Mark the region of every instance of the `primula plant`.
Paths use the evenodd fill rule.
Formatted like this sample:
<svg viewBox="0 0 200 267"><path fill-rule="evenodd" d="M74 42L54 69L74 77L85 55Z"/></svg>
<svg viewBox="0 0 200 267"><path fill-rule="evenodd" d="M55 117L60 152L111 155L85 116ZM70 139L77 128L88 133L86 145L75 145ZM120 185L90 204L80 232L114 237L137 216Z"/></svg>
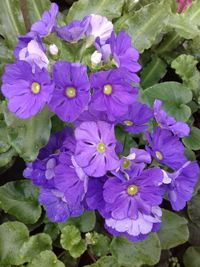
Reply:
<svg viewBox="0 0 200 267"><path fill-rule="evenodd" d="M98 0L58 1L52 3L47 0L6 0L1 2L0 19L0 70L2 75L1 84L0 121L1 126L0 141L0 170L1 176L0 199L0 266L5 267L13 266L70 267L90 266L97 267L138 267L142 266L173 267L200 267L200 203L199 168L200 132L199 128L200 82L199 66L200 50L200 1L149 0Z"/></svg>

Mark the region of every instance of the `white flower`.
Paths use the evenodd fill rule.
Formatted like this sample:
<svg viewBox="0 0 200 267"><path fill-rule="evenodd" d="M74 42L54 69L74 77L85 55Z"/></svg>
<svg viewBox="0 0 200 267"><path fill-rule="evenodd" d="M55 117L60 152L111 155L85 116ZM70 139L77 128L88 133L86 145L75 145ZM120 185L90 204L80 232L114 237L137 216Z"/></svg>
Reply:
<svg viewBox="0 0 200 267"><path fill-rule="evenodd" d="M55 44L51 44L50 46L49 44L49 50L50 54L56 56L57 55L59 51L57 46Z"/></svg>

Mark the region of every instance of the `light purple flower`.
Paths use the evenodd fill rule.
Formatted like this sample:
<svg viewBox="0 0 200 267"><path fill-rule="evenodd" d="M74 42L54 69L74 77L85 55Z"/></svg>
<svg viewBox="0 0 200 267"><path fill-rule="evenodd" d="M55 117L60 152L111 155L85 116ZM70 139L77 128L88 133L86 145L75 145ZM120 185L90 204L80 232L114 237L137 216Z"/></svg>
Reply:
<svg viewBox="0 0 200 267"><path fill-rule="evenodd" d="M123 77L122 73L120 69L116 70L102 71L95 73L91 74L90 80L93 91L91 101L89 106L89 110L94 111L102 111L106 112L109 120L114 121L118 118L124 115L128 112L129 106L136 100L137 96L137 88L132 87Z"/></svg>
<svg viewBox="0 0 200 267"><path fill-rule="evenodd" d="M58 12L58 8L57 4L53 3L52 3L49 11L45 11L42 15L41 19L37 21L32 25L31 30L32 32L36 32L39 36L43 37L49 35L53 30L54 32L54 28L56 25L56 19Z"/></svg>
<svg viewBox="0 0 200 267"><path fill-rule="evenodd" d="M98 36L100 40L101 45L102 44L106 44L104 43L109 39L111 34L113 30L113 26L112 22L108 21L107 18L99 15L95 15L93 14L89 16L90 18L90 20L86 33L87 36L92 36L94 37L94 41Z"/></svg>
<svg viewBox="0 0 200 267"><path fill-rule="evenodd" d="M125 126L125 130L134 134L137 134L145 131L148 127L147 123L148 123L151 118L153 117L153 113L151 109L147 107L147 105L139 103L140 102L134 102L129 108L128 113L118 120Z"/></svg>
<svg viewBox="0 0 200 267"><path fill-rule="evenodd" d="M149 146L146 146L146 149L159 163L164 164L170 167L171 169L176 170L182 166L187 160L184 154L184 147L177 136L174 136L169 130L161 129L160 127L156 127L151 135L148 133L146 133L146 138L149 142Z"/></svg>
<svg viewBox="0 0 200 267"><path fill-rule="evenodd" d="M35 72L35 65L36 65L42 69L43 68L48 68L49 61L46 55L42 49L41 48L40 44L35 40L31 40L27 45L27 47L22 48L19 52L19 59L22 60L27 61L32 67L32 71Z"/></svg>
<svg viewBox="0 0 200 267"><path fill-rule="evenodd" d="M141 67L138 62L137 62L139 58L139 54L137 50L136 49L132 47L131 38L126 32L122 30L116 37L113 31L111 37L110 41L111 53L113 58L114 64L115 62L116 67L125 68L127 71L127 75L126 73L127 78L128 78L134 82L138 83L140 80L136 73L137 72L141 69Z"/></svg>
<svg viewBox="0 0 200 267"><path fill-rule="evenodd" d="M49 108L58 115L60 119L66 122L71 122L77 119L87 106L90 99L90 85L87 74L87 70L85 66L84 66L79 63L72 63L64 61L57 61L53 66L53 80L55 83L55 89L53 95L49 104Z"/></svg>
<svg viewBox="0 0 200 267"><path fill-rule="evenodd" d="M90 176L99 177L105 175L107 171L115 170L119 165L119 161L117 156L115 152L115 149L117 141L114 134L114 125L112 125L102 121L97 122L83 122L80 126L76 128L75 133L75 137L77 141L76 149L75 154L75 159L78 165L83 168L85 173Z"/></svg>
<svg viewBox="0 0 200 267"><path fill-rule="evenodd" d="M12 64L6 65L4 74L2 78L3 84L1 89L4 96L8 98L8 109L12 112L17 116L23 119L26 119L36 114L43 108L45 104L49 102L54 86L46 69L41 69L37 66L35 66L35 73L32 73L32 68L30 64L25 61L19 60Z"/></svg>
<svg viewBox="0 0 200 267"><path fill-rule="evenodd" d="M84 19L80 21L78 20L74 20L69 24L65 26L59 28L59 27L56 28L56 32L58 36L68 42L72 42L73 43L78 41L84 36L87 29L90 21L90 17L87 16L83 18Z"/></svg>
<svg viewBox="0 0 200 267"><path fill-rule="evenodd" d="M178 122L172 117L168 116L166 112L162 109L162 103L160 100L156 100L155 99L153 108L154 110L154 116L158 124L161 128L170 130L173 134L181 138L189 135L190 129L188 125L186 123L182 122Z"/></svg>
<svg viewBox="0 0 200 267"><path fill-rule="evenodd" d="M188 161L179 169L176 172L172 173L167 173L168 177L171 179L171 183L166 186L165 187L166 190L168 195L169 200L172 206L173 210L178 211L184 208L186 204L186 202L190 200L192 196L193 190L194 192L194 187L198 180L198 175L200 172L198 164L194 161L192 162Z"/></svg>

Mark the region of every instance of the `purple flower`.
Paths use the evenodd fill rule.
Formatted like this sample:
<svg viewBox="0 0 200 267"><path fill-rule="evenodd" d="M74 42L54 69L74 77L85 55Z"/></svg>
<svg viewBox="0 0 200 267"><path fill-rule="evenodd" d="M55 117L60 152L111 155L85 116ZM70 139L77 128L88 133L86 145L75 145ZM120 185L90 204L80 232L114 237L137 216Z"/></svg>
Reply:
<svg viewBox="0 0 200 267"><path fill-rule="evenodd" d="M90 176L99 177L105 175L107 171L115 170L119 165L119 161L115 151L116 144L117 142L115 138L114 131L114 125L112 125L102 121L97 122L83 122L75 131L75 137L77 141L76 149L75 154L75 159L78 165L83 168L85 173Z"/></svg>
<svg viewBox="0 0 200 267"><path fill-rule="evenodd" d="M147 129L148 125L147 124L152 117L153 117L153 113L151 109L150 109L144 104L138 103L140 102L134 102L129 108L128 113L121 118L120 119L119 121L125 126L125 130L134 134L137 134L143 132Z"/></svg>
<svg viewBox="0 0 200 267"><path fill-rule="evenodd" d="M90 17L87 16L83 18L84 19L80 21L78 20L73 20L70 24L59 28L58 26L56 29L57 35L61 38L68 42L76 42L80 40L84 35L88 27L88 25L90 21Z"/></svg>
<svg viewBox="0 0 200 267"><path fill-rule="evenodd" d="M156 100L155 99L153 108L154 110L154 116L158 124L161 128L170 130L173 134L181 138L189 135L190 129L188 125L186 123L182 122L178 122L172 117L168 116L166 112L163 110L162 109L162 103L160 100Z"/></svg>
<svg viewBox="0 0 200 267"><path fill-rule="evenodd" d="M53 30L54 32L54 28L56 25L56 19L58 12L58 8L57 4L53 3L52 3L49 11L45 11L42 15L41 19L38 21L37 21L32 25L31 30L32 32L36 32L39 36L43 37L50 34Z"/></svg>
<svg viewBox="0 0 200 267"><path fill-rule="evenodd" d="M64 193L59 191L60 190L53 189L43 188L41 189L40 190L39 197L39 201L41 205L44 205L46 210L47 216L51 221L56 222L63 222L69 218L70 214L70 208L68 203L66 199L65 198Z"/></svg>
<svg viewBox="0 0 200 267"><path fill-rule="evenodd" d="M168 195L169 200L172 206L173 210L179 211L185 207L187 201L189 201L192 196L193 190L194 192L194 187L197 182L198 178L198 175L200 172L198 164L194 161L193 162L187 161L180 169L173 173L167 173L168 177L172 180L170 184L166 186L166 188Z"/></svg>
<svg viewBox="0 0 200 267"><path fill-rule="evenodd" d="M108 39L109 39L111 34L113 30L113 26L112 22L108 21L107 18L99 15L95 15L93 14L89 16L90 20L86 33L87 36L92 36L94 37L94 41L98 36L101 44L105 44Z"/></svg>
<svg viewBox="0 0 200 267"><path fill-rule="evenodd" d="M53 80L56 85L53 95L49 104L49 108L58 115L60 119L66 122L71 122L77 119L84 110L88 103L90 98L90 84L88 79L86 67L78 63L71 63L64 61L57 61L53 66Z"/></svg>
<svg viewBox="0 0 200 267"><path fill-rule="evenodd" d="M119 168L113 172L112 173L118 178L123 180L124 178L129 179L130 176L138 176L144 169L146 165L151 163L151 157L149 153L142 149L132 148L130 149L130 153L126 158L125 156L120 159L120 168Z"/></svg>
<svg viewBox="0 0 200 267"><path fill-rule="evenodd" d="M12 112L17 116L23 119L29 118L39 112L43 108L45 104L49 102L54 86L46 69L41 69L35 65L35 73L32 73L32 68L30 64L24 61L16 61L16 62L5 67L5 71L2 78L3 84L1 89L4 96L8 98L8 109Z"/></svg>
<svg viewBox="0 0 200 267"><path fill-rule="evenodd" d="M165 164L171 168L171 169L176 170L179 168L187 161L185 156L184 155L184 147L182 143L180 142L179 138L173 135L169 130L161 129L160 127L156 127L153 132L151 137L149 133L146 133L146 138L149 142L149 146L146 146L147 151L161 164Z"/></svg>
<svg viewBox="0 0 200 267"><path fill-rule="evenodd" d="M32 67L32 71L35 72L35 65L36 65L42 69L43 68L48 68L49 61L47 57L39 43L35 40L31 40L27 45L27 46L20 50L19 55L19 59L22 60L27 61Z"/></svg>
<svg viewBox="0 0 200 267"><path fill-rule="evenodd" d="M120 67L125 68L127 71L127 77L136 83L140 81L139 77L135 74L141 69L141 67L137 61L139 59L139 55L138 51L134 48L132 46L131 41L131 37L124 31L120 31L118 35L115 38L115 35L113 31L111 37L110 41L111 51L115 65L119 68Z"/></svg>
<svg viewBox="0 0 200 267"><path fill-rule="evenodd" d="M133 88L127 81L123 79L123 76L119 68L119 70L102 71L92 74L90 78L91 86L93 89L93 93L90 104L89 109L92 111L102 111L106 112L109 120L114 120L119 117L125 115L128 111L129 106L136 100L137 96L137 88Z"/></svg>
<svg viewBox="0 0 200 267"><path fill-rule="evenodd" d="M161 204L163 191L159 186L163 179L163 175L162 171L158 168L150 168L152 169L145 170L137 176L131 176L129 180L122 180L115 177L111 177L105 182L104 187L103 196L105 203L105 212L107 213L105 222L108 228L108 231L111 227L120 234L126 234L128 238L131 237L137 240L137 238L142 239L153 230L155 224L160 223L160 217L161 215L159 210L159 214L154 211L159 209L157 205Z"/></svg>

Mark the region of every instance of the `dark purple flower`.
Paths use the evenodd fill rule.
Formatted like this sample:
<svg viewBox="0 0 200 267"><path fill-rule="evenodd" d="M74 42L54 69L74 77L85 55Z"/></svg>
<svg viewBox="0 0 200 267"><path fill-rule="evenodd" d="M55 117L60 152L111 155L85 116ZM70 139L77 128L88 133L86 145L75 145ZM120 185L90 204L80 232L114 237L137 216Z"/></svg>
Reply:
<svg viewBox="0 0 200 267"><path fill-rule="evenodd" d="M32 32L36 32L39 36L43 37L50 34L53 30L54 32L54 28L56 25L56 19L58 12L58 8L57 4L53 3L52 3L49 11L45 11L42 15L41 19L38 21L37 21L32 25L31 30Z"/></svg>
<svg viewBox="0 0 200 267"><path fill-rule="evenodd" d="M84 66L79 63L71 63L64 61L57 61L53 66L53 80L56 85L53 95L49 104L49 108L58 115L60 119L66 122L71 122L77 119L84 110L88 103L90 98L90 85L87 74L87 70L85 66Z"/></svg>
<svg viewBox="0 0 200 267"><path fill-rule="evenodd" d="M121 118L120 119L119 121L125 126L125 130L134 134L137 134L143 132L147 129L148 125L147 124L152 117L153 117L153 113L151 109L147 107L147 105L139 103L140 102L134 102L129 108L128 113Z"/></svg>
<svg viewBox="0 0 200 267"><path fill-rule="evenodd" d="M90 21L90 17L87 16L83 18L84 19L80 21L78 20L74 20L69 24L65 26L59 28L58 26L56 29L57 35L61 38L68 42L76 42L80 40L84 35L88 27Z"/></svg>
<svg viewBox="0 0 200 267"><path fill-rule="evenodd" d="M156 127L151 135L148 133L146 133L146 138L149 142L149 146L146 146L147 151L160 163L169 166L171 169L176 170L179 168L187 161L185 156L184 155L184 147L177 136L174 136L169 130L161 129L160 127Z"/></svg>
<svg viewBox="0 0 200 267"><path fill-rule="evenodd" d="M127 77L134 82L138 83L140 80L136 73L137 72L141 69L141 67L138 62L137 62L139 58L139 54L137 50L136 49L132 47L131 38L126 32L122 30L122 31L119 32L117 36L116 37L113 31L111 37L110 41L111 51L113 58L113 60L117 68L118 67L125 68L127 71Z"/></svg>
<svg viewBox="0 0 200 267"><path fill-rule="evenodd" d="M161 222L160 218L161 214L160 210L158 206L162 202L162 198L163 190L159 186L163 179L163 175L162 171L158 168L150 168L152 169L145 170L137 176L131 176L129 180L122 180L115 177L111 177L105 182L104 187L103 196L105 203L106 220L105 221L108 230L111 229L125 235L129 238L133 238L137 240L137 238L142 239L146 237L152 230L153 232L154 225Z"/></svg>
<svg viewBox="0 0 200 267"><path fill-rule="evenodd" d="M181 138L189 135L190 129L188 125L186 123L182 122L178 122L172 117L168 116L166 112L163 110L162 109L162 103L160 100L156 100L155 99L153 108L154 110L154 116L158 124L161 128L170 130L173 134Z"/></svg>
<svg viewBox="0 0 200 267"><path fill-rule="evenodd" d="M95 122L89 121L91 122L83 122L80 126L76 128L75 133L75 137L77 141L76 149L75 154L75 159L78 165L83 168L86 174L90 176L99 177L105 175L107 171L115 170L119 165L119 161L117 156L115 152L115 149L117 141L114 134L114 125L112 125L102 121Z"/></svg>
<svg viewBox="0 0 200 267"><path fill-rule="evenodd" d="M59 191L59 190L54 189L42 188L40 190L39 197L39 201L41 205L44 205L46 210L47 216L51 221L56 222L63 222L69 218L70 214L70 208L68 203L66 199L65 198L64 193Z"/></svg>
<svg viewBox="0 0 200 267"><path fill-rule="evenodd" d="M92 111L102 111L106 112L109 120L113 120L124 115L128 112L129 105L130 105L136 100L137 96L137 88L132 87L124 78L119 68L118 70L101 71L93 74L92 73L90 78L91 86L93 89L93 93L90 104L89 109Z"/></svg>
<svg viewBox="0 0 200 267"><path fill-rule="evenodd" d="M167 173L168 177L172 180L170 184L166 186L167 194L168 192L168 197L173 209L174 210L178 211L184 208L186 204L186 202L190 200L192 196L193 190L194 192L194 187L198 180L198 175L200 172L198 164L194 161L193 162L187 161L180 169L173 173Z"/></svg>
<svg viewBox="0 0 200 267"><path fill-rule="evenodd" d="M35 65L35 73L32 73L32 68L30 64L21 60L9 65L6 65L4 74L2 78L3 84L1 89L4 96L8 98L8 109L12 112L17 116L23 119L29 118L39 112L43 108L45 104L49 102L52 93L54 89L54 85L51 80L47 70L45 69L41 69Z"/></svg>

